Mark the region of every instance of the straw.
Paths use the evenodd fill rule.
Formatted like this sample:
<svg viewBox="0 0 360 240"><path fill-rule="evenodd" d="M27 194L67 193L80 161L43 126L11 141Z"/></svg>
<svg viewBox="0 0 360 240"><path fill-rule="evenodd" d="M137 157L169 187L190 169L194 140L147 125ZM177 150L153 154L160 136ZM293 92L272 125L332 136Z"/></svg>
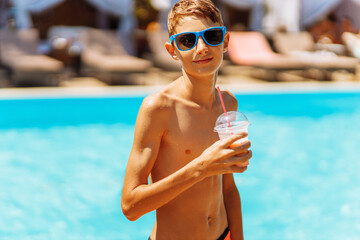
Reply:
<svg viewBox="0 0 360 240"><path fill-rule="evenodd" d="M221 91L218 85L217 88L221 102L226 118L227 122L228 122L228 126L231 127L231 124L228 118L228 116L225 106L222 96Z"/></svg>

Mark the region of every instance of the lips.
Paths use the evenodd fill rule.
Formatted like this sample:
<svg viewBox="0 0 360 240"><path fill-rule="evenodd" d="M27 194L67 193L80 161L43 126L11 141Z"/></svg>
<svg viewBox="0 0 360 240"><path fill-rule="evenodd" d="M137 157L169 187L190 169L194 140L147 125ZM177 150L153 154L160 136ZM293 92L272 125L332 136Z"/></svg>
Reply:
<svg viewBox="0 0 360 240"><path fill-rule="evenodd" d="M195 63L200 64L204 64L209 62L214 58L211 57L207 57L209 58L198 59L200 60L194 60Z"/></svg>

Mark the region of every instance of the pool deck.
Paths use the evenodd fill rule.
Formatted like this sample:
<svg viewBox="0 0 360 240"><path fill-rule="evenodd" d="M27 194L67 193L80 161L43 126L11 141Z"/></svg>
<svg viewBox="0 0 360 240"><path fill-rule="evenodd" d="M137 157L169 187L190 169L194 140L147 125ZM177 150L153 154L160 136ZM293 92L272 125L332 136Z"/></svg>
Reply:
<svg viewBox="0 0 360 240"><path fill-rule="evenodd" d="M149 85L114 86L108 86L93 79L79 79L69 84L65 84L59 87L43 87L21 88L0 88L0 99L15 99L38 98L58 98L89 97L126 97L147 95L160 89L169 82L164 81ZM304 81L282 82L270 82L262 81L241 76L219 77L219 86L223 89L227 89L235 93L259 94L274 93L286 93L309 92L356 92L360 91L360 81Z"/></svg>

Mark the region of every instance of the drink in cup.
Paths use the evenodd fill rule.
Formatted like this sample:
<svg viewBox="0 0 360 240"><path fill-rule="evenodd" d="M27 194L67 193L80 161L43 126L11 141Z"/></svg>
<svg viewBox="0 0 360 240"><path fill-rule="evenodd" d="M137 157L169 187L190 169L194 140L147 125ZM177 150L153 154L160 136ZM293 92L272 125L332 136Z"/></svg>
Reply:
<svg viewBox="0 0 360 240"><path fill-rule="evenodd" d="M237 111L230 111L226 114L224 113L218 117L218 118L215 125L214 131L218 133L220 139L225 139L235 134L239 134L244 132L248 133L248 126L250 123L246 116L242 113ZM229 146L232 148L248 140L248 137L245 137L238 140Z"/></svg>

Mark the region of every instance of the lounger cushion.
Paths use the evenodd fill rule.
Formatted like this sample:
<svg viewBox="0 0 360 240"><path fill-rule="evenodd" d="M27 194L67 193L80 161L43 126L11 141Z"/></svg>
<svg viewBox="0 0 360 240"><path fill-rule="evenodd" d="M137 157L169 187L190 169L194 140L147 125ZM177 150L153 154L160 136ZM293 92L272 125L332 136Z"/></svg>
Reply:
<svg viewBox="0 0 360 240"><path fill-rule="evenodd" d="M59 61L44 55L25 55L17 58L14 58L8 61L7 64L12 67L13 70L18 71L25 71L30 72L34 71L55 72L61 71L63 67L63 63Z"/></svg>
<svg viewBox="0 0 360 240"><path fill-rule="evenodd" d="M106 55L99 53L96 51L87 50L82 55L82 61L87 65L103 71L116 72L143 72L151 66L151 62L135 57L128 55Z"/></svg>
<svg viewBox="0 0 360 240"><path fill-rule="evenodd" d="M81 57L82 63L86 66L103 72L120 73L134 73L147 72L145 71L153 65L150 61L127 54L119 39L113 31L96 29L89 28L83 31L80 35L78 40L83 46Z"/></svg>
<svg viewBox="0 0 360 240"><path fill-rule="evenodd" d="M169 36L167 31L161 30L154 30L152 31L147 31L147 37L152 57L155 65L161 68L172 71L180 71L181 69L181 65L180 61L174 60L167 51L165 47L165 42L169 42Z"/></svg>
<svg viewBox="0 0 360 240"><path fill-rule="evenodd" d="M279 54L273 52L266 39L261 33L257 32L230 32L229 52L229 56L232 62L236 64L250 66L257 66L270 68L283 69L291 69L298 68L300 69L305 67L305 63L296 57Z"/></svg>
<svg viewBox="0 0 360 240"><path fill-rule="evenodd" d="M275 48L276 48L277 52L284 54L290 54L295 51L313 51L315 48L315 43L310 33L306 32L301 32L299 33L277 33L275 34L273 39Z"/></svg>
<svg viewBox="0 0 360 240"><path fill-rule="evenodd" d="M5 66L9 67L12 71L17 72L22 72L20 71L29 72L47 72L45 73L53 72L57 73L61 71L63 67L63 63L55 59L45 55L42 55L37 52L38 42L38 34L37 30L33 29L24 29L20 30L13 31L9 30L2 30L0 33L1 61Z"/></svg>

